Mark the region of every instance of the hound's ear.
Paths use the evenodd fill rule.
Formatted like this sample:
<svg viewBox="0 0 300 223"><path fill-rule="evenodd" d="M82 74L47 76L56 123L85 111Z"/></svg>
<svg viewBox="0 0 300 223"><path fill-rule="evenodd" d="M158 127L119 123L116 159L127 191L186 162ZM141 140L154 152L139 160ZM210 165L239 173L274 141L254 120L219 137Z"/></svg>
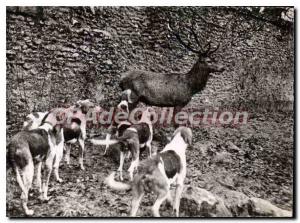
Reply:
<svg viewBox="0 0 300 223"><path fill-rule="evenodd" d="M192 132L190 128L185 128L187 129L183 129L181 132L181 135L185 142L189 145L193 144L192 143Z"/></svg>
<svg viewBox="0 0 300 223"><path fill-rule="evenodd" d="M143 113L140 112L136 113L136 118L139 120L141 120L142 116L142 114Z"/></svg>
<svg viewBox="0 0 300 223"><path fill-rule="evenodd" d="M89 109L89 107L84 104L82 104L81 107L80 107L83 114L87 114Z"/></svg>
<svg viewBox="0 0 300 223"><path fill-rule="evenodd" d="M56 135L59 134L62 128L63 127L59 124L58 124L54 126L53 131Z"/></svg>
<svg viewBox="0 0 300 223"><path fill-rule="evenodd" d="M80 100L75 103L75 107L78 108L82 106L82 101Z"/></svg>

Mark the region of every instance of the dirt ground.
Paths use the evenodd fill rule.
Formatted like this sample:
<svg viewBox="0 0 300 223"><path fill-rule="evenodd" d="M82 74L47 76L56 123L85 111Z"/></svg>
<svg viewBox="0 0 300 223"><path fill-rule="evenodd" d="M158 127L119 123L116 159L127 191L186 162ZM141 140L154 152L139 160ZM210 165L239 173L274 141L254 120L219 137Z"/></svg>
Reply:
<svg viewBox="0 0 300 223"><path fill-rule="evenodd" d="M265 199L279 207L290 211L293 206L293 117L289 114L251 114L248 124L238 126L205 126L192 129L194 133L193 146L187 150L187 177L184 184L201 187L226 199L226 194L222 194L222 188L229 189L241 192L248 196L253 196ZM103 156L103 148L94 146L86 142L85 171L79 169L77 163L77 149L72 149L71 166L67 167L64 161L61 165L60 172L64 182L57 184L52 176L49 188L49 195L53 198L45 204L37 200L37 188L31 191L29 201L29 207L35 210L33 217L61 217L65 216L80 217L88 216L101 217L117 217L128 216L130 208L131 194L127 192L116 192L109 189L103 182L104 178L112 171L117 169L118 165L111 157ZM11 169L7 169L7 217L20 217L24 216L20 203L20 190ZM137 216L151 216L151 206L154 200L153 195L144 197ZM161 216L172 216L171 208L164 204L161 209ZM162 145L154 141L153 145L161 149ZM185 216L182 210L180 216Z"/></svg>

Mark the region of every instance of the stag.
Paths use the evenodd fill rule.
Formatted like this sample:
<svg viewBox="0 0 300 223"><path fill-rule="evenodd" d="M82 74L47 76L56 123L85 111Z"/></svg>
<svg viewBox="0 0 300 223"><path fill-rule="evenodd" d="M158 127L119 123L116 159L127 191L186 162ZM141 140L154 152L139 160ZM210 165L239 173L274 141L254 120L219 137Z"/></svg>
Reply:
<svg viewBox="0 0 300 223"><path fill-rule="evenodd" d="M210 73L222 72L225 70L223 66L218 63L210 56L219 49L219 44L214 48L209 40L204 46L201 46L199 38L194 29L194 26L189 27L189 31L192 35L200 49L193 48L191 42L182 39L178 32L174 32L169 24L168 27L180 44L190 51L198 55L198 59L188 73L157 73L141 70L134 70L124 73L121 78L120 85L122 91L123 89L121 102L119 103L118 107L128 112L137 106L140 101L148 105L163 107L175 107L175 111L180 111L182 107L186 106L190 101L193 95L201 91L205 88Z"/></svg>

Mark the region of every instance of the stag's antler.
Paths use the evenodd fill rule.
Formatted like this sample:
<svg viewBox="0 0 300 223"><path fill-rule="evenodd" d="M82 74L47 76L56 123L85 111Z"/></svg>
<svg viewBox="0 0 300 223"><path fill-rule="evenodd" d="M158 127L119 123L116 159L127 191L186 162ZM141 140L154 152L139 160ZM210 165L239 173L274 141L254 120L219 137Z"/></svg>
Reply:
<svg viewBox="0 0 300 223"><path fill-rule="evenodd" d="M173 34L174 36L175 34L176 39L185 47L192 52L199 54L199 51L196 50L192 48L191 44L188 42L189 43L184 42L178 32L176 32L171 28L170 24L168 24L168 28Z"/></svg>
<svg viewBox="0 0 300 223"><path fill-rule="evenodd" d="M196 53L200 56L203 57L207 57L211 55L217 51L220 45L219 43L214 49L210 49L212 48L210 40L203 48L200 42L199 37L195 31L195 24L196 23L192 22L192 25L188 27L190 33L193 37L196 43L199 47L199 50L196 50L192 48L192 44L188 41L187 42L183 41L181 37L178 32L175 32L174 29L171 28L170 23L168 24L168 28L173 34L179 42L180 43L185 47L192 52Z"/></svg>

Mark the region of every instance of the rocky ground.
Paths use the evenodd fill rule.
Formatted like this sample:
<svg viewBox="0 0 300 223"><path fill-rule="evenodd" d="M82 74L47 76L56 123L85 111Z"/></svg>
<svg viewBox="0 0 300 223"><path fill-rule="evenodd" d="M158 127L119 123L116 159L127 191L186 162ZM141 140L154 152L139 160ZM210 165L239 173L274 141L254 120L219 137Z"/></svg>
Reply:
<svg viewBox="0 0 300 223"><path fill-rule="evenodd" d="M291 114L273 114L261 113L251 115L248 123L240 126L205 126L193 129L194 133L193 145L187 152L187 176L185 182L186 187L181 202L180 216L222 217L237 216L241 217L250 216L291 216L293 204L293 119ZM105 217L128 216L130 208L131 194L127 192L114 192L104 185L103 180L110 172L117 169L118 165L112 157L103 156L103 148L86 144L87 151L85 161L86 171L79 170L76 159L78 150L74 148L70 168L63 161L61 169L61 175L64 180L64 183L57 183L51 178L49 193L52 198L46 203L41 203L37 198L37 191L33 189L30 197L29 206L35 210L34 217L44 217L48 216L59 217L65 216L80 217L88 216L99 217ZM7 215L11 217L19 217L24 215L20 205L20 190L17 186L11 168L7 172ZM151 208L154 198L151 194L144 198L137 216L151 216ZM156 137L153 143L154 147L161 148L160 142L166 132L172 133L172 129L156 131ZM161 215L165 217L173 216L171 206L163 205L161 209Z"/></svg>

